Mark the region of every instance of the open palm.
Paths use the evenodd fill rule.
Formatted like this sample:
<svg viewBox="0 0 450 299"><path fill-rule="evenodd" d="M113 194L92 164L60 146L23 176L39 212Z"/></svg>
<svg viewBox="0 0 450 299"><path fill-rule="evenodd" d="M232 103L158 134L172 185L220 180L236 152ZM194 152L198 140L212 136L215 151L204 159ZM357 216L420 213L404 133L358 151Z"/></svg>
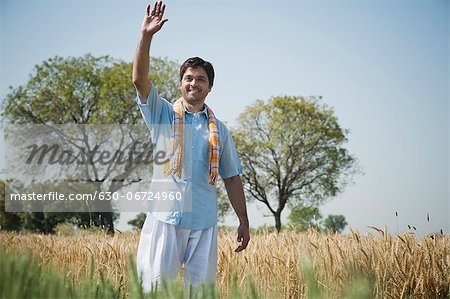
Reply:
<svg viewBox="0 0 450 299"><path fill-rule="evenodd" d="M154 4L153 8L150 13L151 4L147 6L147 12L142 24L141 31L146 34L150 34L152 35L160 30L164 24L169 19L163 19L165 8L165 4L162 4L162 0Z"/></svg>

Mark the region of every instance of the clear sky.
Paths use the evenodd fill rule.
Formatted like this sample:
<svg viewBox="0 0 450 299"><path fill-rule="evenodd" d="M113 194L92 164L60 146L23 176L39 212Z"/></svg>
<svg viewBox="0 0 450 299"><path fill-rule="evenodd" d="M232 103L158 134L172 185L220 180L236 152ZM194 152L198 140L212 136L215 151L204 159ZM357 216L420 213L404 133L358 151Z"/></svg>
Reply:
<svg viewBox="0 0 450 299"><path fill-rule="evenodd" d="M333 107L341 125L350 130L348 148L357 158L366 175L356 176L353 185L321 208L322 214L344 214L351 228L362 232L371 231L367 226L386 227L392 232L408 230L407 224L414 225L420 235L441 229L450 232L449 159L449 2L433 0L413 1L213 1L209 0L183 1L168 0L166 14L169 20L153 41L151 55L165 57L180 62L191 56L200 56L212 62L216 71L215 85L207 100L219 118L232 126L246 106L258 99L266 100L277 95L323 95L323 102ZM42 0L38 1L1 0L1 100L8 92L8 86L17 86L25 83L34 66L55 55L62 56L106 55L132 62L139 36L139 29L148 2L139 0L94 0L84 1ZM249 205L251 225L273 224L273 218L261 216L269 212L259 205ZM227 217L227 224L236 223L235 218ZM126 221L124 216L118 228L124 228ZM430 221L426 222L426 213L430 213Z"/></svg>

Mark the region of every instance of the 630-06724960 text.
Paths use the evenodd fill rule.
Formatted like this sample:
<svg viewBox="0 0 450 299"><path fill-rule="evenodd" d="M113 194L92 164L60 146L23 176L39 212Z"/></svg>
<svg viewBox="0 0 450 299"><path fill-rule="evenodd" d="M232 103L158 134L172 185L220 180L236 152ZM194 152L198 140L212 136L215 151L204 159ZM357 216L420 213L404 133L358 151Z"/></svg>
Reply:
<svg viewBox="0 0 450 299"><path fill-rule="evenodd" d="M30 193L10 193L10 200L15 201L63 201L67 200L71 201L78 200L76 201L103 200L118 200L122 199L142 201L147 200L153 201L154 200L171 201L175 200L180 201L182 198L182 192L174 191L164 192L166 191L156 192L148 192L144 191L140 192L127 192L123 195L118 192L96 191L93 193L89 193L65 194L58 192L38 193L34 192Z"/></svg>

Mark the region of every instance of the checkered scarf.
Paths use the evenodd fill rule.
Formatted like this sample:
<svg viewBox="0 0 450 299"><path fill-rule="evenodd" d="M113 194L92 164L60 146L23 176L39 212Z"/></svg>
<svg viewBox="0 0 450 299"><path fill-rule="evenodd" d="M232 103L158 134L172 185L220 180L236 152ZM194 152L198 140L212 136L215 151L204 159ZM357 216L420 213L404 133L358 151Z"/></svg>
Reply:
<svg viewBox="0 0 450 299"><path fill-rule="evenodd" d="M164 171L166 175L175 175L179 178L181 178L182 171L183 151L183 147L184 143L183 139L184 121L184 114L183 99L179 98L173 105L173 121L172 134L169 146L169 159L164 166ZM208 116L209 136L208 166L209 174L209 184L214 185L218 175L219 162L220 140L217 120L211 108L205 104L206 106Z"/></svg>

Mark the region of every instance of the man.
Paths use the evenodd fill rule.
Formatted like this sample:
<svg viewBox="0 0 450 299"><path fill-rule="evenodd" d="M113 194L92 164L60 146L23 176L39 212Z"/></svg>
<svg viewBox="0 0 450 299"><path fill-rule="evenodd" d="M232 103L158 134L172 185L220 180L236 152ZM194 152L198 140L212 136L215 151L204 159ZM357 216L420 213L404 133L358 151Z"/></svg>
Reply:
<svg viewBox="0 0 450 299"><path fill-rule="evenodd" d="M133 68L133 81L138 94L136 100L146 123L150 129L153 140L160 140L162 124L169 127L170 133L167 159L162 172L178 185L187 184L178 190L191 190L189 196L187 191L183 193L186 201L191 195L190 210L151 211L147 216L141 235L138 249L137 262L138 271L142 278L145 291L149 291L154 284L161 286L162 280L174 280L180 268L184 267L184 284L196 287L202 284L215 284L217 267L217 202L215 185L219 174L224 181L228 196L240 222L238 229L237 241L242 242L234 251L239 252L246 248L250 240L248 220L244 193L240 176L242 169L231 135L223 123L216 119L210 107L205 104L205 100L213 85L214 77L214 70L211 64L198 57L188 59L180 68L180 77L182 98L177 100L173 105L159 96L154 85L148 78L149 70L149 51L153 35L159 31L168 19L163 19L165 7L160 0L151 9L149 4L141 28L141 36L136 52ZM191 128L192 134L187 134L187 127Z"/></svg>

